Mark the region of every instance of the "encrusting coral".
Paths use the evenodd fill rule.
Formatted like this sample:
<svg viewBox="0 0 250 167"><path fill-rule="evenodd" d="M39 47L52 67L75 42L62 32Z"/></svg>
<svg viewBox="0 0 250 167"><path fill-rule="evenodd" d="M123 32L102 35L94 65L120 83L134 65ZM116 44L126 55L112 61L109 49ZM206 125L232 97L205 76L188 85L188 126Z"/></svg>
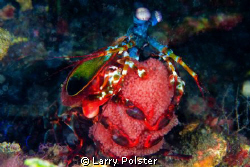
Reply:
<svg viewBox="0 0 250 167"><path fill-rule="evenodd" d="M9 32L1 28L0 29L0 60L4 59L3 58L7 53L8 49L11 44L11 36Z"/></svg>

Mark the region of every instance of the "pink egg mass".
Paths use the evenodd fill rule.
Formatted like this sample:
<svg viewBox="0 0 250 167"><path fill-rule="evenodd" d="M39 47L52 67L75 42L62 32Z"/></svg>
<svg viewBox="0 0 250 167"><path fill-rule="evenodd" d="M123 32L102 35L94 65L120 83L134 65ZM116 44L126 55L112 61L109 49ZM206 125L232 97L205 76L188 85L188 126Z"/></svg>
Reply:
<svg viewBox="0 0 250 167"><path fill-rule="evenodd" d="M138 114L141 112L134 112L137 113L137 118L134 118L130 113L127 105L123 103L118 103L113 100L111 100L103 106L99 121L93 125L90 129L89 135L93 138L95 142L99 144L103 153L117 157L138 155L139 156L148 155L156 152L160 150L164 142L163 136L167 134L172 128L178 124L178 120L174 113L168 112L168 108L174 95L174 91L173 87L169 82L169 73L165 65L159 61L152 58L143 62L135 62L140 66L144 67L147 72L147 77L141 78L132 70L130 70L125 78L121 91L120 96L124 99L133 103L144 114ZM138 115L145 115L145 118L138 118Z"/></svg>

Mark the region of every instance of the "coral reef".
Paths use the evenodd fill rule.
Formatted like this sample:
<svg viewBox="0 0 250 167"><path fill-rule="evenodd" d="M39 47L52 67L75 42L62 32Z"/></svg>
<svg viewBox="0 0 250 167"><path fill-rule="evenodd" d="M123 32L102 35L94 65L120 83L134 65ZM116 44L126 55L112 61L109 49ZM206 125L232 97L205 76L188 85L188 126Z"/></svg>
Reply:
<svg viewBox="0 0 250 167"><path fill-rule="evenodd" d="M0 152L6 154L10 154L17 153L21 151L20 145L17 143L12 143L2 142L4 143L0 143Z"/></svg>
<svg viewBox="0 0 250 167"><path fill-rule="evenodd" d="M214 30L212 29L217 29L230 30L242 21L242 16L239 14L229 14L229 15L221 13L213 16L207 17L202 17L204 16L198 17L186 17L184 18L182 23L177 26L179 27L173 27L167 23L165 23L160 26L161 32L161 33L157 32L153 33L153 36L162 42L168 44L179 43L194 35L196 35L200 33L205 33L203 32Z"/></svg>
<svg viewBox="0 0 250 167"><path fill-rule="evenodd" d="M2 160L2 163L0 163L0 167L25 167L25 165L23 165L24 158L23 158L19 155L14 155L10 157Z"/></svg>
<svg viewBox="0 0 250 167"><path fill-rule="evenodd" d="M11 5L7 4L9 5L7 5L0 10L0 18L4 20L7 20L15 18L14 17L15 7Z"/></svg>
<svg viewBox="0 0 250 167"><path fill-rule="evenodd" d="M0 167L21 167L25 166L23 164L24 157L22 155L22 151L19 144L14 142L12 143L2 142L4 143L0 143Z"/></svg>
<svg viewBox="0 0 250 167"><path fill-rule="evenodd" d="M0 60L4 59L3 58L7 53L8 49L11 44L11 36L9 32L1 28L0 29L0 46L1 44L0 51Z"/></svg>
<svg viewBox="0 0 250 167"><path fill-rule="evenodd" d="M229 144L230 149L229 149L227 154L224 158L222 165L225 165L231 167L241 166L246 167L250 164L250 145L249 141L247 141L245 137L241 136L237 136L237 138L231 138Z"/></svg>
<svg viewBox="0 0 250 167"><path fill-rule="evenodd" d="M0 28L0 46L1 44L0 51L0 61L2 60L7 53L10 46L21 42L26 42L29 40L25 37L16 37L11 34L6 30L5 30L2 28Z"/></svg>
<svg viewBox="0 0 250 167"><path fill-rule="evenodd" d="M192 155L192 158L188 161L179 161L175 160L172 164L175 166L180 167L184 166L191 167L214 167L222 163L224 158L227 153L228 148L227 143L227 141L223 135L217 133L212 131L213 130L208 127L202 127L204 128L199 128L193 131L186 132L186 134L184 134L183 133L181 146L183 151L181 152L185 155ZM166 159L166 164L171 163L171 162L167 156Z"/></svg>
<svg viewBox="0 0 250 167"><path fill-rule="evenodd" d="M38 152L39 157L43 157L44 160L50 160L52 163L57 164L63 163L66 159L67 158L66 155L67 151L68 153L68 148L66 146L62 146L57 144L40 144Z"/></svg>
<svg viewBox="0 0 250 167"><path fill-rule="evenodd" d="M33 9L32 2L32 0L15 0L20 4L21 7L21 11L24 11L22 12Z"/></svg>

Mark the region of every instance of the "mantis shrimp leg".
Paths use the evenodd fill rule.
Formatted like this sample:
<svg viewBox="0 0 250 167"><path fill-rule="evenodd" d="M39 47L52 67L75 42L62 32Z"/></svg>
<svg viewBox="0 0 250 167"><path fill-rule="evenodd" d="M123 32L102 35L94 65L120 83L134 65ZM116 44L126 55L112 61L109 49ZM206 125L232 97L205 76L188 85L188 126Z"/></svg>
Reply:
<svg viewBox="0 0 250 167"><path fill-rule="evenodd" d="M181 80L181 79L177 74L173 65L170 60L166 60L166 62L168 66L168 68L171 73L169 77L170 81L170 82L174 87L175 85L175 91L177 91L175 96L174 97L173 101L174 105L178 105L183 94L184 94L184 90L185 82Z"/></svg>
<svg viewBox="0 0 250 167"><path fill-rule="evenodd" d="M170 58L183 67L194 79L199 89L202 94L203 98L204 97L203 88L202 88L198 78L198 76L192 69L187 66L185 62L182 61L182 58L174 54L172 50L167 47L169 46L165 45L162 45L152 38L148 37L148 41L153 47L157 49L160 53L158 56L163 59L163 60L167 62L169 58Z"/></svg>

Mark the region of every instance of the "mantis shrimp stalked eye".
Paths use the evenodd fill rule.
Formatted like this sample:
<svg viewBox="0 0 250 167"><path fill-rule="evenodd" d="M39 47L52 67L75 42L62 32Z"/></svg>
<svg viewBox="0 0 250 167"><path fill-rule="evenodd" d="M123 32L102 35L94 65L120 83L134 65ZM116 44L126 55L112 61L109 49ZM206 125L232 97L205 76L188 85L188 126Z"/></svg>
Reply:
<svg viewBox="0 0 250 167"><path fill-rule="evenodd" d="M136 16L139 20L148 21L150 19L151 15L148 9L146 8L138 8L136 11Z"/></svg>
<svg viewBox="0 0 250 167"><path fill-rule="evenodd" d="M159 23L160 22L162 21L162 16L160 12L159 11L155 11L154 13L155 17Z"/></svg>

